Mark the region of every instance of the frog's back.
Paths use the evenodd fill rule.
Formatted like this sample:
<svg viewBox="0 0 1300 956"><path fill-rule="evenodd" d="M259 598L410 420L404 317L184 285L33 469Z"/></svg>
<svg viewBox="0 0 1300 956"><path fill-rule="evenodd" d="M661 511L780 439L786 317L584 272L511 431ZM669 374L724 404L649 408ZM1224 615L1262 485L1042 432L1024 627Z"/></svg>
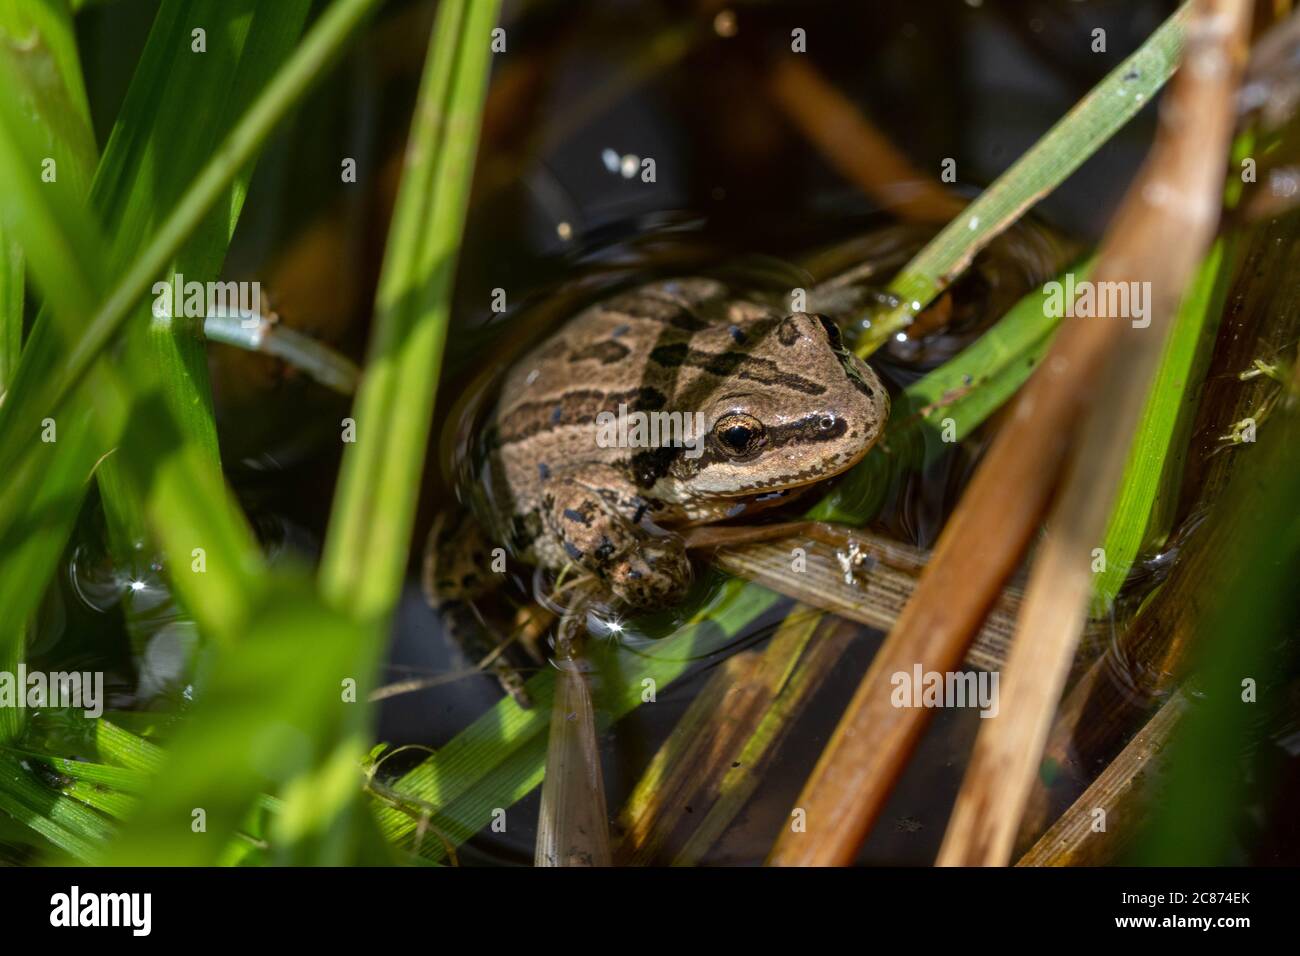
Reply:
<svg viewBox="0 0 1300 956"><path fill-rule="evenodd" d="M693 337L738 315L753 317L762 307L730 299L726 285L703 277L655 282L621 293L583 310L514 365L505 377L489 424L488 457L491 514L482 516L497 532L521 545L535 534L520 532L519 522L534 523L543 483L559 468L579 461L623 466L629 457L626 449L598 443L597 415L602 411L651 412L671 409L696 373L651 359L657 350L687 346Z"/></svg>

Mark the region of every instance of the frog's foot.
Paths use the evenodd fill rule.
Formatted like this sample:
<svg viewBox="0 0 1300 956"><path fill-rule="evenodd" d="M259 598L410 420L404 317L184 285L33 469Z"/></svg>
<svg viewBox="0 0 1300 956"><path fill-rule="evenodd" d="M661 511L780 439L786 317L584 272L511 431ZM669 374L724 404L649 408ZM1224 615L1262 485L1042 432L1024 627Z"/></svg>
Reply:
<svg viewBox="0 0 1300 956"><path fill-rule="evenodd" d="M689 587L692 575L691 567L684 548L679 539L666 537L657 540L652 538L644 539L631 551L608 562L602 579L619 602L631 608L650 609L663 605L676 603Z"/></svg>
<svg viewBox="0 0 1300 956"><path fill-rule="evenodd" d="M566 559L595 576L621 604L633 609L651 608L679 600L691 582L691 567L681 538L666 534L643 520L644 507L635 505L635 495L623 494L610 475L600 475L595 482L588 476L577 474L558 478L548 485L543 510L550 529L560 544Z"/></svg>
<svg viewBox="0 0 1300 956"><path fill-rule="evenodd" d="M474 600L496 589L497 581L489 566L491 547L477 522L464 510L438 513L426 541L422 570L422 590L430 605L438 609L448 602Z"/></svg>

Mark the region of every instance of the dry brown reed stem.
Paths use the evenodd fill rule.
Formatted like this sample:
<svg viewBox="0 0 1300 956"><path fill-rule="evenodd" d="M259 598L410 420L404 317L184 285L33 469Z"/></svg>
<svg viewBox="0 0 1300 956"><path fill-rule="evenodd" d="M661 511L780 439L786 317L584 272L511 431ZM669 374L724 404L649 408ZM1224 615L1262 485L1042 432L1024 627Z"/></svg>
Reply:
<svg viewBox="0 0 1300 956"><path fill-rule="evenodd" d="M768 861L775 865L848 865L869 831L927 723L929 710L891 705L891 676L920 664L926 671L953 671L1010 574L1020 560L1054 490L1081 411L1097 383L1104 360L1123 325L1119 321L1089 320L1068 323L1058 334L1049 353L1024 388L946 526L917 590L874 660L797 802L807 815L805 833L783 832Z"/></svg>
<svg viewBox="0 0 1300 956"><path fill-rule="evenodd" d="M1049 518L1049 535L1033 566L1010 655L1002 677L999 716L983 724L937 860L940 865L1004 865L1009 862L1016 833L1086 615L1092 584L1092 549L1101 540L1171 318L1217 228L1228 152L1235 122L1234 99L1246 53L1250 11L1240 0L1201 0L1189 21L1183 63L1163 104L1156 144L1107 234L1091 277L1093 283L1143 283L1150 291L1146 326L1118 314L1088 321L1116 326L1115 345L1103 359L1091 405L1080 428L1081 439Z"/></svg>
<svg viewBox="0 0 1300 956"><path fill-rule="evenodd" d="M767 90L773 102L819 151L831 166L878 204L905 220L946 223L960 213L966 203L914 168L904 155L863 117L860 110L803 57L787 57L777 61L767 76Z"/></svg>
<svg viewBox="0 0 1300 956"><path fill-rule="evenodd" d="M1164 769L1166 749L1189 706L1189 702L1181 691L1177 691L1105 769L1015 865L1024 866L1103 865L1114 862L1125 847L1137 834L1149 799Z"/></svg>

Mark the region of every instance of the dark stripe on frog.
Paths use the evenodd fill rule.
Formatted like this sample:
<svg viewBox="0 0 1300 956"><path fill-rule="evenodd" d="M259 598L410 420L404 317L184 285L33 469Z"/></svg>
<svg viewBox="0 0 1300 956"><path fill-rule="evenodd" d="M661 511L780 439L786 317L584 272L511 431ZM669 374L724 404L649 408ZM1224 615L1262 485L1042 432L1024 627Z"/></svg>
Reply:
<svg viewBox="0 0 1300 956"><path fill-rule="evenodd" d="M653 411L662 409L666 402L665 396L654 388L644 386L619 392L609 392L593 389L580 389L567 392L556 400L524 403L513 409L496 423L493 440L498 447L524 440L534 435L565 426L592 423L599 412L606 411L617 414L619 405L626 404L628 411Z"/></svg>
<svg viewBox="0 0 1300 956"><path fill-rule="evenodd" d="M702 331L710 327L710 323L680 301L645 291L639 291L615 297L602 304L602 311L615 314L639 321L661 324L692 333Z"/></svg>
<svg viewBox="0 0 1300 956"><path fill-rule="evenodd" d="M630 354L630 348L622 343L610 339L596 342L581 349L572 350L568 355L568 362L575 363L590 360L595 360L604 365L616 363Z"/></svg>
<svg viewBox="0 0 1300 956"><path fill-rule="evenodd" d="M692 348L684 342L657 346L649 355L650 361L664 368L677 368L683 365L702 369L719 378L740 378L768 385L776 385L810 395L822 395L827 391L824 386L794 373L782 371L773 361L734 351L715 353Z"/></svg>

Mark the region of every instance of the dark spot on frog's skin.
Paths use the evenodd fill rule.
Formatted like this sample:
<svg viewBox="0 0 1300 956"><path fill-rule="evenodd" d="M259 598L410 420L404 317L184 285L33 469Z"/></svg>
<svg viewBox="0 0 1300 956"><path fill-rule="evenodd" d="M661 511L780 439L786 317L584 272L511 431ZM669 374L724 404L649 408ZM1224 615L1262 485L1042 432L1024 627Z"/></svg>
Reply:
<svg viewBox="0 0 1300 956"><path fill-rule="evenodd" d="M567 520L578 523L589 528L591 523L589 518L581 512L573 509L566 508L563 512L563 517Z"/></svg>
<svg viewBox="0 0 1300 956"><path fill-rule="evenodd" d="M558 424L563 418L563 414L564 410L562 405L556 405L551 414L551 420L552 424Z"/></svg>
<svg viewBox="0 0 1300 956"><path fill-rule="evenodd" d="M563 545L566 552L572 560L579 561L583 558L584 554L583 552L569 541L565 541Z"/></svg>
<svg viewBox="0 0 1300 956"><path fill-rule="evenodd" d="M606 564L614 555L616 550L612 541L606 536L602 535L600 543L594 553L595 559L602 565Z"/></svg>
<svg viewBox="0 0 1300 956"><path fill-rule="evenodd" d="M593 343L581 349L577 349L569 353L569 359L571 363L587 360L594 360L604 364L613 364L625 358L630 352L629 347L611 339Z"/></svg>
<svg viewBox="0 0 1300 956"><path fill-rule="evenodd" d="M832 348L838 350L843 349L843 343L839 327L828 317L818 313L816 316L823 329Z"/></svg>
<svg viewBox="0 0 1300 956"><path fill-rule="evenodd" d="M539 461L538 466L539 479L542 481L546 481L550 479L551 475L551 470L547 464L540 462Z"/></svg>
<svg viewBox="0 0 1300 956"><path fill-rule="evenodd" d="M783 346L793 346L801 337L801 333L796 323L792 321L792 317L788 317L781 322L777 329L777 338L779 343Z"/></svg>
<svg viewBox="0 0 1300 956"><path fill-rule="evenodd" d="M728 331L734 341L740 344L744 344L747 338L745 332L739 327L735 325L730 325Z"/></svg>
<svg viewBox="0 0 1300 956"><path fill-rule="evenodd" d="M631 478L640 488L651 488L660 477L668 473L669 469L678 456L679 449L668 446L664 446L636 453L632 458L629 464Z"/></svg>

